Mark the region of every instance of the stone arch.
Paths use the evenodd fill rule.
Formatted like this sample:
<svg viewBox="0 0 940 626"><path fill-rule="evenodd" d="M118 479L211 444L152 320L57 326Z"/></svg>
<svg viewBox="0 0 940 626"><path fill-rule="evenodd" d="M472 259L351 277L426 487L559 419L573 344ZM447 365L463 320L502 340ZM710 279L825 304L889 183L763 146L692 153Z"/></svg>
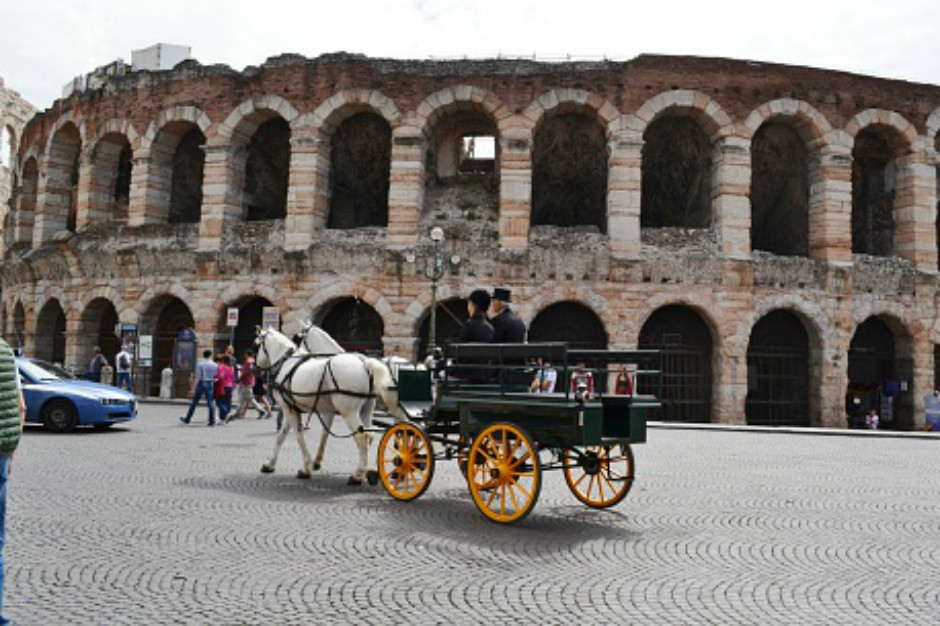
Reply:
<svg viewBox="0 0 940 626"><path fill-rule="evenodd" d="M189 388L189 375L193 371L197 357L197 347L194 343L183 343L179 340L188 341L185 337L186 329L195 327L195 320L192 312L183 299L166 291L162 291L156 295L140 299L140 333L151 335L153 343L152 362L148 372L146 368L142 373L147 382L148 394L154 396L159 395L162 370L169 368L173 370L172 397L185 397Z"/></svg>
<svg viewBox="0 0 940 626"><path fill-rule="evenodd" d="M572 300L561 300L549 305L538 312L529 324L528 335L528 342L563 341L576 348L585 348L606 349L609 342L609 334L600 316L592 308L581 302Z"/></svg>
<svg viewBox="0 0 940 626"><path fill-rule="evenodd" d="M693 228L709 228L715 220L712 187L715 165L721 162L719 150L720 140L736 131L731 119L716 102L704 94L690 90L675 90L659 94L648 100L632 116L625 118L626 138L642 145L641 154L641 194L640 226L648 228L674 227Z"/></svg>
<svg viewBox="0 0 940 626"><path fill-rule="evenodd" d="M655 389L662 403L658 418L666 421L691 422L703 423L712 421L712 409L716 378L715 373L716 354L713 324L707 315L696 307L680 304L666 304L651 311L644 321L637 337L638 349L655 349L661 352L661 373L654 378ZM641 377L637 382L637 390L644 391L650 389Z"/></svg>
<svg viewBox="0 0 940 626"><path fill-rule="evenodd" d="M139 144L139 137L129 121L113 119L107 122L92 139L89 154L91 161L91 179L88 183L89 191L89 199L84 224L90 224L127 219L129 207L135 145Z"/></svg>
<svg viewBox="0 0 940 626"><path fill-rule="evenodd" d="M847 350L846 366L847 370L846 411L849 416L849 426L864 427L864 415L873 407L882 418L881 428L913 428L914 333L905 319L889 306L872 306L868 311L858 310L854 316L855 324ZM890 397L891 415L885 415L885 400ZM908 381L908 389L901 389L900 381Z"/></svg>
<svg viewBox="0 0 940 626"><path fill-rule="evenodd" d="M48 298L39 310L37 316L33 346L33 353L37 358L56 363L65 364L66 357L67 321L66 312L61 304L61 300L57 298Z"/></svg>
<svg viewBox="0 0 940 626"><path fill-rule="evenodd" d="M808 146L824 142L833 129L827 118L810 104L801 100L783 98L767 102L753 110L746 119L743 126L746 132L746 137L751 140L761 126L768 122L776 120L785 120L790 122L797 130Z"/></svg>
<svg viewBox="0 0 940 626"><path fill-rule="evenodd" d="M772 310L759 318L750 331L747 352L748 393L745 402L745 413L748 424L766 426L810 426L811 370L811 354L809 333L802 318L790 310L781 308Z"/></svg>
<svg viewBox="0 0 940 626"><path fill-rule="evenodd" d="M904 252L898 234L911 230L913 219L906 215L914 205L914 194L906 192L913 183L912 175L904 165L917 142L916 129L899 114L883 110L869 109L854 116L846 126L846 133L853 139L852 160L852 252L880 256L890 256Z"/></svg>
<svg viewBox="0 0 940 626"><path fill-rule="evenodd" d="M197 223L201 217L206 137L211 126L210 118L195 106L177 106L162 111L150 125L141 143L141 152L147 163L147 176L145 210L152 221L176 223Z"/></svg>
<svg viewBox="0 0 940 626"><path fill-rule="evenodd" d="M199 107L188 105L182 105L165 109L158 114L155 120L150 123L146 132L141 138L140 145L143 154L149 156L154 144L161 130L168 125L175 122L182 123L187 123L198 128L204 135L208 135L212 122L208 115Z"/></svg>
<svg viewBox="0 0 940 626"><path fill-rule="evenodd" d="M311 125L326 136L331 137L342 122L353 115L364 112L370 112L381 115L391 127L396 126L401 115L393 100L376 90L362 89L350 89L339 91L322 103L311 113L297 119L296 124Z"/></svg>
<svg viewBox="0 0 940 626"><path fill-rule="evenodd" d="M80 315L76 350L79 364L87 364L93 356L93 347L99 347L101 352L113 367L115 362L115 356L120 350L120 339L115 329L119 321L117 307L110 299L97 295L86 303ZM112 382L103 380L99 382Z"/></svg>
<svg viewBox="0 0 940 626"><path fill-rule="evenodd" d="M452 206L448 201L454 187L459 187L467 205L466 211L485 212L498 204L501 150L500 123L510 115L508 108L496 95L482 88L466 85L460 85L445 88L429 96L418 106L415 125L426 146L422 156L424 164L426 184L423 209L424 216L436 214Z"/></svg>
<svg viewBox="0 0 940 626"><path fill-rule="evenodd" d="M384 295L372 288L364 288L362 284L341 282L318 290L308 298L304 305L296 310L293 317L294 327L289 327L289 331L298 331L302 323L308 321L313 322L327 303L347 297L351 297L359 299L374 309L385 320L390 319L394 314L392 307ZM439 288L438 294L446 294L447 290Z"/></svg>
<svg viewBox="0 0 940 626"><path fill-rule="evenodd" d="M212 145L228 146L227 157L229 161L230 178L228 184L235 194L233 200L239 206L242 220L255 221L286 218L287 200L291 153L291 135L292 125L299 117L297 110L286 100L278 96L264 95L246 100L233 110L221 126L217 135L211 141Z"/></svg>
<svg viewBox="0 0 940 626"><path fill-rule="evenodd" d="M23 163L20 179L20 193L18 199L18 208L16 216L15 233L15 241L21 243L32 243L36 217L39 182L39 170L38 159L31 154Z"/></svg>
<svg viewBox="0 0 940 626"><path fill-rule="evenodd" d="M610 157L609 144L620 116L617 108L600 96L580 89L555 89L544 94L530 104L522 116L532 125L532 187L530 220L532 226L596 226L600 233L607 234Z"/></svg>
<svg viewBox="0 0 940 626"><path fill-rule="evenodd" d="M71 114L67 114L58 120L49 138L45 152L45 163L41 168L44 172L44 184L40 194L41 209L39 218L43 227L42 240L47 242L56 231L64 230L75 231L77 226L78 193L80 166L83 152L84 138L83 125L80 129L73 120Z"/></svg>
<svg viewBox="0 0 940 626"><path fill-rule="evenodd" d="M456 291L452 293L440 294L436 302L435 313L436 323L435 344L440 347L458 338L462 324L468 320L467 301L466 297ZM422 312L415 317L414 330L415 335L418 339L417 354L417 360L420 362L428 356L430 331L430 303L428 299Z"/></svg>
<svg viewBox="0 0 940 626"><path fill-rule="evenodd" d="M313 322L328 333L347 351L363 353L379 357L383 356L383 338L385 334L385 324L381 315L361 298L350 296L331 299L320 306Z"/></svg>

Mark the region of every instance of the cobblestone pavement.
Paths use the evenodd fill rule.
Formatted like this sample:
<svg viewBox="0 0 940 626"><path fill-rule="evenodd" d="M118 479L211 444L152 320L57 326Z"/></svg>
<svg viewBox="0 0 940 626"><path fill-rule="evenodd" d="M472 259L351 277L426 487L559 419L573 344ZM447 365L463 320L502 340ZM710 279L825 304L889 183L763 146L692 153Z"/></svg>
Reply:
<svg viewBox="0 0 940 626"><path fill-rule="evenodd" d="M251 419L209 429L203 422L179 425L180 406L143 406L141 419L122 428L55 436L30 427L14 466L9 512L6 595L9 615L19 624L331 624L445 623L864 624L935 624L940 622L940 440L651 429L649 443L636 448L639 480L626 500L610 511L595 511L576 503L559 472L547 473L539 504L523 523L508 528L486 521L472 504L455 463L442 462L427 494L411 504L392 501L380 487L350 488L344 483L356 460L351 441L331 440L324 470L306 482L293 477L300 460L295 440L287 439L276 475L262 475L258 469L273 445L273 422Z"/></svg>

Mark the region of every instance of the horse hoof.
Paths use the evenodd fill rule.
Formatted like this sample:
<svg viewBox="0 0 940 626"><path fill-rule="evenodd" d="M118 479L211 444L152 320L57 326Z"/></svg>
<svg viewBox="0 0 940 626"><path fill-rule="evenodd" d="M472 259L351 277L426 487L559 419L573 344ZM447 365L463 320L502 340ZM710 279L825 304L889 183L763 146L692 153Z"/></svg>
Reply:
<svg viewBox="0 0 940 626"><path fill-rule="evenodd" d="M377 471L373 470L369 470L366 475L366 478L369 485L374 486L378 485L379 479L379 475Z"/></svg>
<svg viewBox="0 0 940 626"><path fill-rule="evenodd" d="M312 465L314 471L319 471L321 468L321 464L319 463L314 463L313 466Z"/></svg>
<svg viewBox="0 0 940 626"><path fill-rule="evenodd" d="M308 472L301 470L299 470L295 476L299 479L310 479L312 475Z"/></svg>
<svg viewBox="0 0 940 626"><path fill-rule="evenodd" d="M352 486L359 486L362 484L362 480L354 477L350 476L347 481L347 485Z"/></svg>
<svg viewBox="0 0 940 626"><path fill-rule="evenodd" d="M275 471L273 467L266 465L262 465L261 470L262 473L272 473Z"/></svg>

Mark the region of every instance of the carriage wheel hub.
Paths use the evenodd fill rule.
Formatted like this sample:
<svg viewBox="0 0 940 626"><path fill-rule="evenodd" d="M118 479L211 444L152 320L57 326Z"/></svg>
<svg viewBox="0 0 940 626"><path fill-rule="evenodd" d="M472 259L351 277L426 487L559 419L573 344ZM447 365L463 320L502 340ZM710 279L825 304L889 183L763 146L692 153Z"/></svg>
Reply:
<svg viewBox="0 0 940 626"><path fill-rule="evenodd" d="M601 466L600 461L596 453L591 452L582 456L580 460L580 464L586 474L590 475L594 475L600 472L600 468Z"/></svg>

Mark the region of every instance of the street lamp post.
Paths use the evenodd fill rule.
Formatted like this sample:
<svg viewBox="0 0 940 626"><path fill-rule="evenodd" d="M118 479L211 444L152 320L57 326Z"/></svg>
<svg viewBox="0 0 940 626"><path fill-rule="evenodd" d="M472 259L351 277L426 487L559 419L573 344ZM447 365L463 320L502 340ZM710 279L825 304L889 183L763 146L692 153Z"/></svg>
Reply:
<svg viewBox="0 0 940 626"><path fill-rule="evenodd" d="M443 276L444 270L443 247L444 233L442 228L438 227L434 227L429 234L432 241L432 257L429 262L425 266L425 273L431 282L431 293L429 327L428 354L432 355L436 347L436 316L437 282Z"/></svg>

